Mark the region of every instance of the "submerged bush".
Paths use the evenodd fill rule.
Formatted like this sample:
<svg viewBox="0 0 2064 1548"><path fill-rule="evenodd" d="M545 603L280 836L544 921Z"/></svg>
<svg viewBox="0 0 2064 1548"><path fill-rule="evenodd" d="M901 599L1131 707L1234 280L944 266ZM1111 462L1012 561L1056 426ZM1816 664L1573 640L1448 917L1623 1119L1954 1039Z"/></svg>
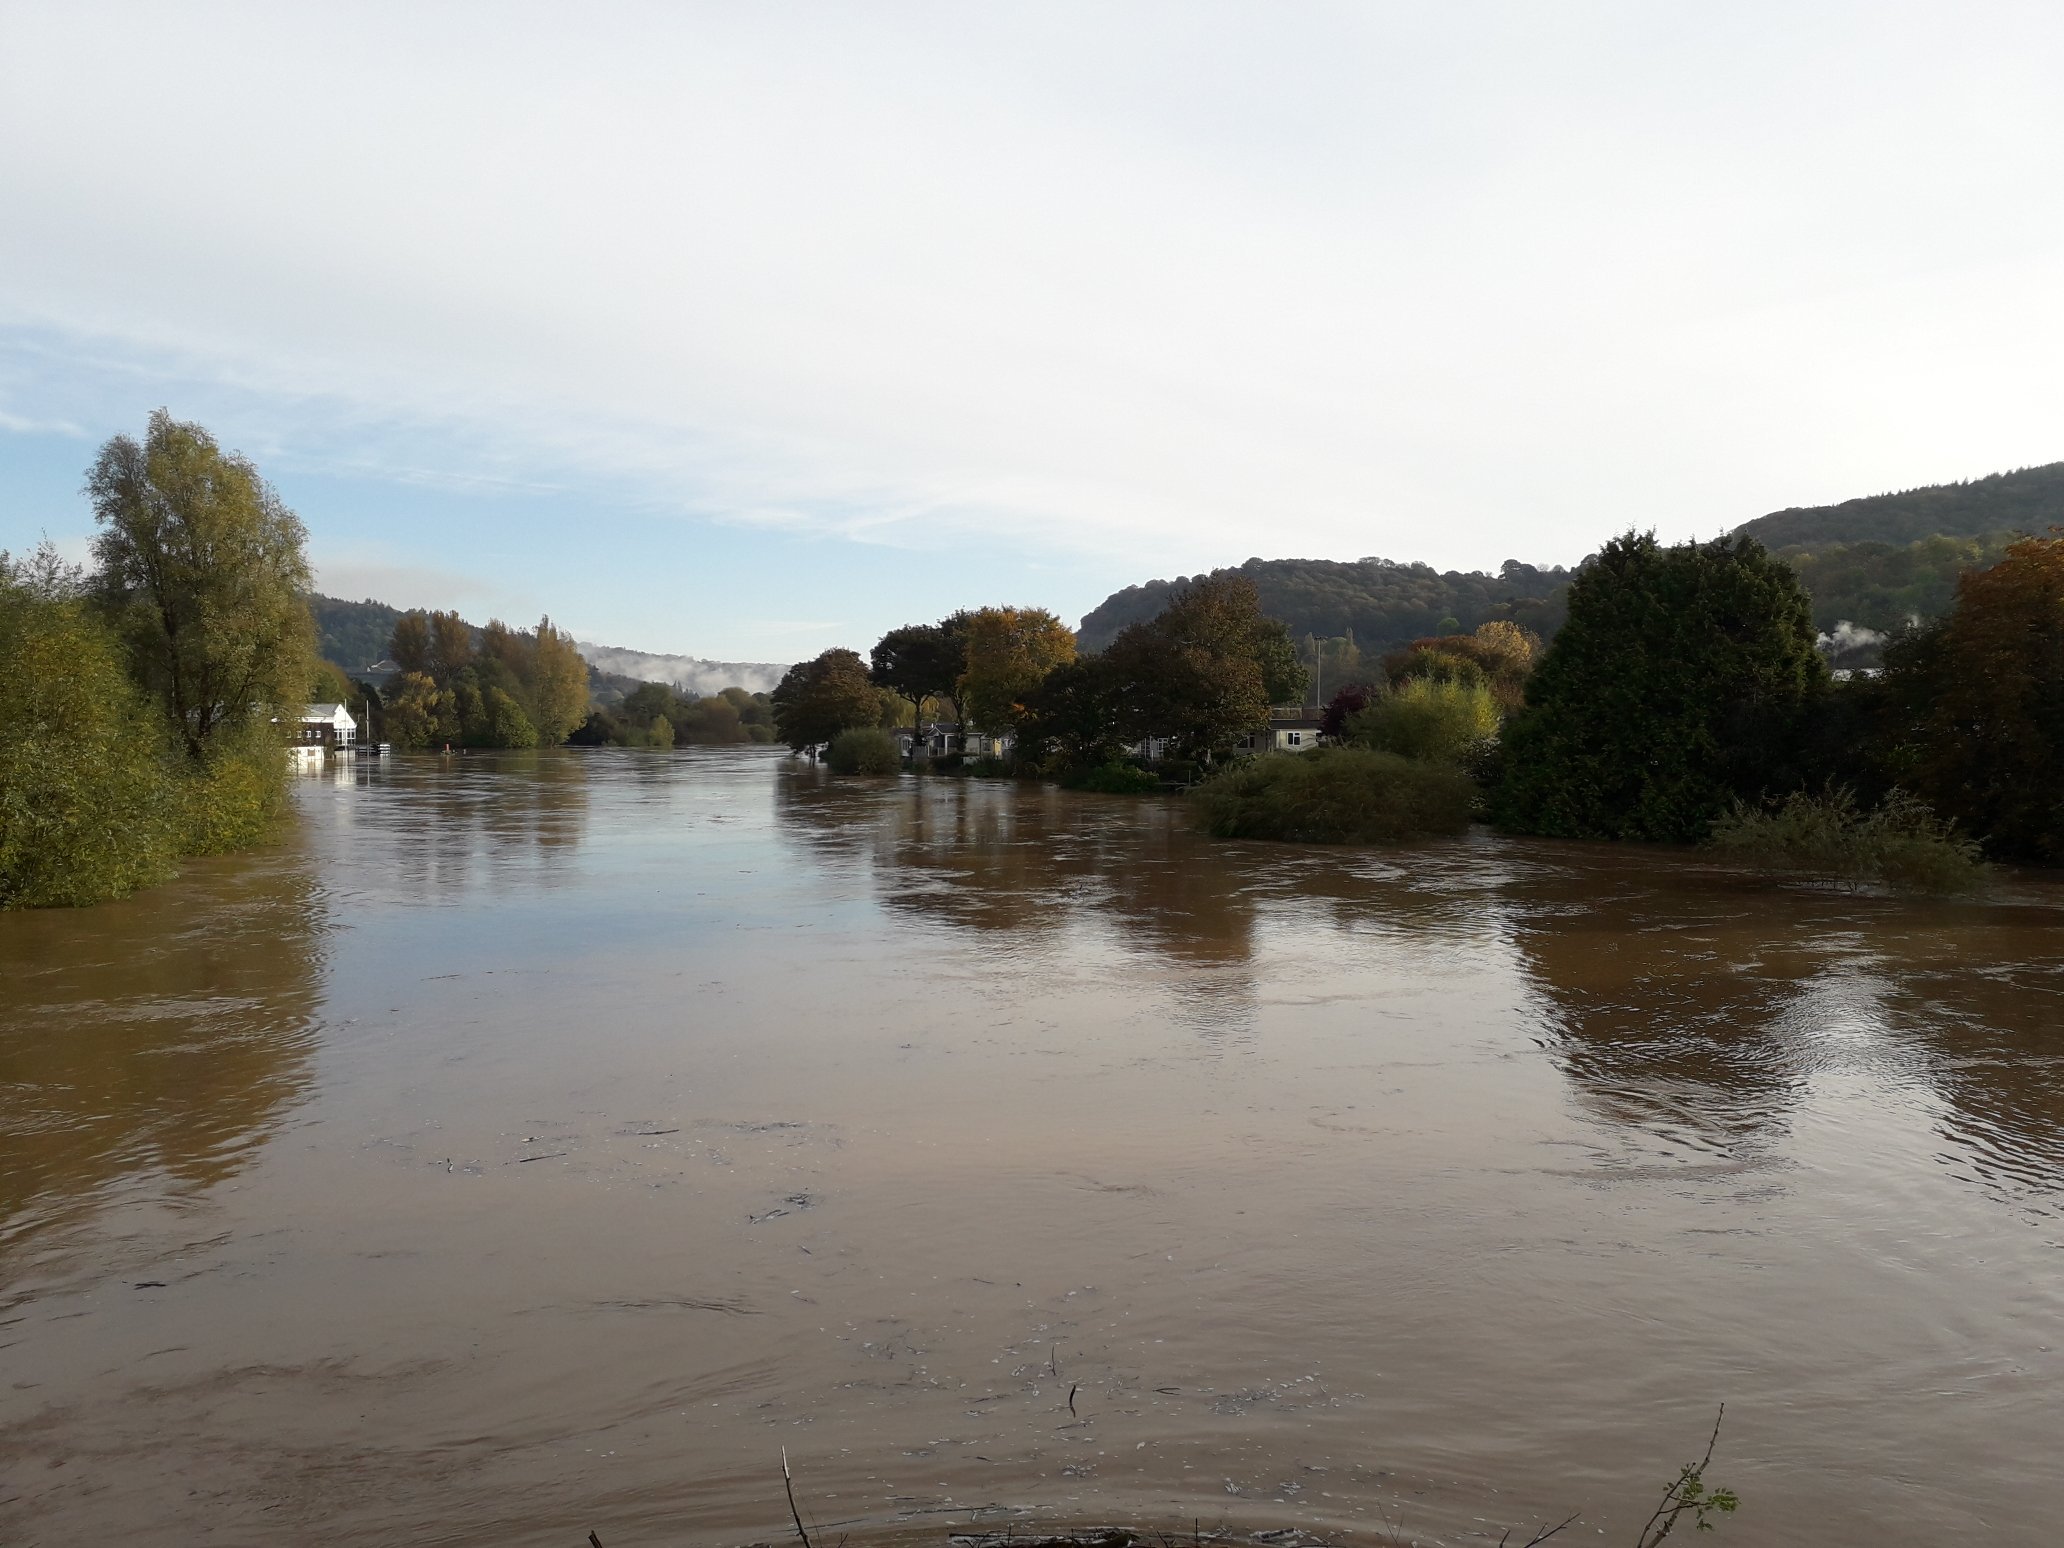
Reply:
<svg viewBox="0 0 2064 1548"><path fill-rule="evenodd" d="M1477 679L1426 677L1410 678L1346 717L1347 737L1358 745L1415 759L1453 762L1461 760L1470 750L1497 733L1500 717L1496 697L1479 672Z"/></svg>
<svg viewBox="0 0 2064 1548"><path fill-rule="evenodd" d="M1941 894L1968 892L1982 886L1986 873L1978 847L1911 794L1894 789L1876 809L1859 812L1852 791L1837 786L1818 796L1796 791L1775 807L1757 808L1739 804L1715 825L1709 845L1717 851L1745 860L1768 872L1852 887L1875 882L1905 891Z"/></svg>
<svg viewBox="0 0 2064 1548"><path fill-rule="evenodd" d="M1359 748L1322 748L1304 753L1271 753L1236 765L1201 785L1192 793L1203 829L1216 837L1333 843L1395 843L1429 833L1456 833L1467 828L1475 795L1473 783L1457 768Z"/></svg>
<svg viewBox="0 0 2064 1548"><path fill-rule="evenodd" d="M201 760L177 758L170 811L176 824L179 853L189 856L230 853L277 836L288 807L287 738L277 726L255 723L218 734Z"/></svg>
<svg viewBox="0 0 2064 1548"><path fill-rule="evenodd" d="M1094 768L1069 783L1075 788L1096 793L1125 794L1152 794L1163 790L1162 781L1153 773L1135 764L1112 762Z"/></svg>
<svg viewBox="0 0 2064 1548"><path fill-rule="evenodd" d="M889 732L876 728L855 728L840 732L830 742L825 761L833 773L846 775L857 774L881 775L898 773L902 766L901 754L895 738Z"/></svg>
<svg viewBox="0 0 2064 1548"><path fill-rule="evenodd" d="M38 590L33 579L0 556L0 907L80 906L126 895L169 877L179 845L171 779L157 724L125 676L116 639L77 599Z"/></svg>

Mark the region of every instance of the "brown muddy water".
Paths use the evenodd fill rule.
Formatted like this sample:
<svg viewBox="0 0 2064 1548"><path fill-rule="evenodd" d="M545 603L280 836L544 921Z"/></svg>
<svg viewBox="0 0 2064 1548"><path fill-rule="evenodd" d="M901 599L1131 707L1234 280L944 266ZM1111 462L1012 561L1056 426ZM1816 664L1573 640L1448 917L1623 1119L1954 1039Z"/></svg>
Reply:
<svg viewBox="0 0 2064 1548"><path fill-rule="evenodd" d="M953 780L832 781L761 751L390 759L306 782L298 833L278 851L196 865L171 886L97 911L0 916L0 1540L12 1544L323 1544L712 1545L783 1538L782 1448L822 1547L1076 1522L1469 1544L1585 1512L1563 1540L1630 1543L1656 1492L1728 1405L1713 1478L1743 1496L1719 1543L2029 1543L2054 1529L2064 1420L2064 887L2021 876L1984 903L1930 904L1758 890L1678 853L1475 839L1402 853L1209 844L1172 804Z"/></svg>

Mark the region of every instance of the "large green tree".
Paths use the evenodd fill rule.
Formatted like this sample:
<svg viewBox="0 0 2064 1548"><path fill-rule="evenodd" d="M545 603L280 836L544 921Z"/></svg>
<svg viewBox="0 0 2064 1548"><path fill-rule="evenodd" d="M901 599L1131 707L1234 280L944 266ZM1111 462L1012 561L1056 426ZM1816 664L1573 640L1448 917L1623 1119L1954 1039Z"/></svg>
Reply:
<svg viewBox="0 0 2064 1548"><path fill-rule="evenodd" d="M850 649L834 648L789 669L771 695L776 732L787 745L797 751L829 741L842 730L879 724L884 702L859 655Z"/></svg>
<svg viewBox="0 0 2064 1548"><path fill-rule="evenodd" d="M1086 656L1057 666L1027 698L1025 718L1019 727L1019 755L1041 758L1056 757L1065 768L1079 770L1094 768L1117 757L1121 750L1117 685L1110 663L1102 656Z"/></svg>
<svg viewBox="0 0 2064 1548"><path fill-rule="evenodd" d="M1120 733L1129 741L1151 736L1172 737L1190 755L1210 758L1224 754L1248 734L1266 724L1272 705L1297 702L1304 693L1307 678L1285 625L1263 613L1254 582L1234 572L1221 572L1185 587L1152 619L1123 628L1105 654L1112 679Z"/></svg>
<svg viewBox="0 0 2064 1548"><path fill-rule="evenodd" d="M1808 719L1827 694L1828 672L1816 648L1809 601L1794 572L1752 539L1736 537L1672 547L1632 532L1610 542L1571 584L1568 619L1527 681L1524 709L1506 726L1494 815L1507 828L1546 835L1684 842L1699 841L1732 802L1792 788L1803 780L1802 745Z"/></svg>
<svg viewBox="0 0 2064 1548"><path fill-rule="evenodd" d="M95 546L99 586L129 650L136 676L160 702L189 757L201 761L217 737L300 714L315 657L304 527L245 457L222 451L203 428L175 420L163 409L153 413L143 442L119 434L105 444L86 483L101 530Z"/></svg>
<svg viewBox="0 0 2064 1548"><path fill-rule="evenodd" d="M911 703L916 722L921 722L926 699L941 699L953 705L956 719L960 718L959 682L967 667L967 615L963 613L938 624L909 625L886 632L870 654L870 677L877 684Z"/></svg>
<svg viewBox="0 0 2064 1548"><path fill-rule="evenodd" d="M1890 778L1907 785L2001 856L2064 863L2064 537L2015 542L1999 564L1964 576L1947 617L1894 643L1886 652L1884 762Z"/></svg>

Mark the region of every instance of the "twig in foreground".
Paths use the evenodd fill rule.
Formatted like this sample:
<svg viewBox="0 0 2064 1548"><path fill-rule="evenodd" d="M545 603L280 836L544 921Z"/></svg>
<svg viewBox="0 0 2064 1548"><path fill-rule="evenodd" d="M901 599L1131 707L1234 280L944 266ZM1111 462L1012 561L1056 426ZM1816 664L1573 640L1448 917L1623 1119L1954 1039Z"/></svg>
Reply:
<svg viewBox="0 0 2064 1548"><path fill-rule="evenodd" d="M792 1478L786 1453L785 1445L781 1450L781 1459L785 1490L796 1529L805 1548L812 1548L811 1542L805 1529L797 1507L793 1489Z"/></svg>

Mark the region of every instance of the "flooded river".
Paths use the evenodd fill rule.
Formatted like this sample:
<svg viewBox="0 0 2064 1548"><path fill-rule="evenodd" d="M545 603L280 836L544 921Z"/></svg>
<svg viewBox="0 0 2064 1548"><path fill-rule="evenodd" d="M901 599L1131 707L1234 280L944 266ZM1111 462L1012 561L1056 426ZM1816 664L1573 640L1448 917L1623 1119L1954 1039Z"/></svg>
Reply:
<svg viewBox="0 0 2064 1548"><path fill-rule="evenodd" d="M1474 839L1401 853L1214 844L1188 832L1179 806L975 781L832 781L759 749L389 759L305 782L299 830L280 850L193 865L177 882L117 906L0 918L0 1540L10 1544L264 1544L725 1545L789 1537L782 1448L819 1548L1078 1522L1476 1544L1584 1513L1562 1540L1625 1543L1727 1404L1712 1480L1742 1495L1720 1544L2029 1542L2054 1529L2064 1418L2064 886L2022 876L1982 903L1922 904L1754 889L1671 852Z"/></svg>

